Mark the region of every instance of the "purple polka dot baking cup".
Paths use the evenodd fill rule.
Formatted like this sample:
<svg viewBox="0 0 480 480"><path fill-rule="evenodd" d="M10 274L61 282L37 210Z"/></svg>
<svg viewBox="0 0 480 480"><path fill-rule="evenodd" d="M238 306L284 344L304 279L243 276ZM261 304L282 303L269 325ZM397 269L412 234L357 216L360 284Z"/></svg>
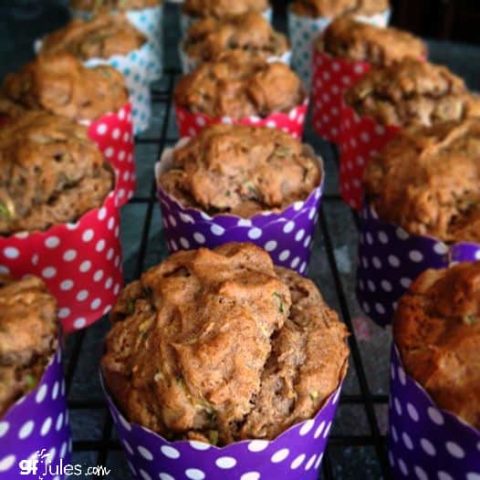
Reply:
<svg viewBox="0 0 480 480"><path fill-rule="evenodd" d="M157 193L160 204L165 235L170 253L180 250L196 249L202 247L213 248L229 242L251 242L267 251L275 264L295 270L304 275L310 259L312 241L315 231L323 188L324 176L323 161L316 156L322 173L322 182L305 200L296 202L280 212L263 212L248 219L229 214L211 216L195 208L182 206L179 202L159 187ZM160 162L156 166L156 178L169 169L173 154L173 148L165 151ZM190 139L185 139L178 144L177 148ZM310 155L315 156L308 146Z"/></svg>
<svg viewBox="0 0 480 480"><path fill-rule="evenodd" d="M454 414L438 408L427 392L411 377L405 373L398 350L395 346L392 353L388 445L390 467L394 479L408 479L413 478L421 480L435 479L442 480L478 480L480 476L480 432L465 423Z"/></svg>
<svg viewBox="0 0 480 480"><path fill-rule="evenodd" d="M60 348L50 361L39 383L34 389L11 406L0 420L0 480L24 479L29 480L58 480L64 477L61 471L64 465L70 461L72 447L66 398L66 389L63 373L61 349Z"/></svg>
<svg viewBox="0 0 480 480"><path fill-rule="evenodd" d="M360 215L360 224L356 291L359 304L365 313L377 323L383 326L391 323L398 299L408 290L411 284L421 273L430 268L437 269L446 268L458 262L480 260L480 244L466 243L447 244L433 237L411 235L401 228L381 220L371 206L365 206Z"/></svg>
<svg viewBox="0 0 480 480"><path fill-rule="evenodd" d="M228 479L251 480L270 480L276 478L284 480L313 480L318 478L319 470L336 410L341 387L331 395L315 417L293 426L273 440L247 440L231 444L221 448L206 443L195 441L168 441L156 433L126 420L106 391L110 411L134 478L145 480L203 480Z"/></svg>

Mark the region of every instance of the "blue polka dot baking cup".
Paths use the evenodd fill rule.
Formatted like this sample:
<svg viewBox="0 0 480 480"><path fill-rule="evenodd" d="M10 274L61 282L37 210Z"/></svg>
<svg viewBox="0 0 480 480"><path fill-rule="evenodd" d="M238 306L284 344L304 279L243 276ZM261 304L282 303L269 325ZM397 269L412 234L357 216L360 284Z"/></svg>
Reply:
<svg viewBox="0 0 480 480"><path fill-rule="evenodd" d="M58 480L64 477L61 470L65 464L70 463L72 447L66 396L66 386L64 381L61 349L51 358L37 386L8 409L6 413L0 420L0 480L24 479L29 480Z"/></svg>
<svg viewBox="0 0 480 480"><path fill-rule="evenodd" d="M446 268L458 262L480 260L480 244L466 243L447 244L433 237L411 235L403 229L380 219L372 207L366 206L360 213L360 224L356 292L358 302L364 312L377 323L383 326L391 324L398 300L407 291L411 284L421 273L430 268L437 269Z"/></svg>
<svg viewBox="0 0 480 480"><path fill-rule="evenodd" d="M303 201L295 202L280 212L266 211L247 219L229 214L211 216L195 208L183 206L160 187L157 193L160 204L165 235L170 253L203 247L212 248L230 242L251 242L266 250L275 264L295 270L301 274L305 273L310 260L312 242L318 218L318 212L323 189L324 176L323 161L316 156L322 173L322 183ZM166 150L161 160L156 166L156 179L171 166L173 149Z"/></svg>
<svg viewBox="0 0 480 480"><path fill-rule="evenodd" d="M273 440L247 440L230 444L221 448L198 441L168 441L160 435L138 425L130 423L117 408L114 402L105 390L112 417L134 478L145 480L213 480L218 479L261 480L270 480L277 478L284 480L316 480L328 439L340 394L341 385L327 400L315 417L293 426Z"/></svg>
<svg viewBox="0 0 480 480"><path fill-rule="evenodd" d="M389 461L393 479L444 480L478 480L480 476L480 432L465 423L455 415L439 408L422 386L405 372L398 350L395 346L392 353L388 443Z"/></svg>

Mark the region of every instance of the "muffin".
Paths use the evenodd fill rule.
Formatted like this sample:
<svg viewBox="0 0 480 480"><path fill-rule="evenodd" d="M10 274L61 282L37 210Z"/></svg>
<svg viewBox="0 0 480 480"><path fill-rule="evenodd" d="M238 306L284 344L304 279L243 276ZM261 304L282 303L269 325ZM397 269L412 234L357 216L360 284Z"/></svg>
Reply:
<svg viewBox="0 0 480 480"><path fill-rule="evenodd" d="M88 0L70 0L70 5L72 9L90 12L107 11L118 10L122 11L131 10L138 10L155 7L159 6L162 2L161 0Z"/></svg>
<svg viewBox="0 0 480 480"><path fill-rule="evenodd" d="M182 9L183 13L191 17L202 18L208 18L223 19L230 16L244 14L248 12L253 12L260 13L264 12L270 8L268 0L238 0L234 2L227 0L186 0L183 4Z"/></svg>
<svg viewBox="0 0 480 480"><path fill-rule="evenodd" d="M17 400L36 388L42 376L49 361L58 348L57 301L47 290L46 286L42 280L36 277L28 277L15 281L5 275L0 275L0 419Z"/></svg>
<svg viewBox="0 0 480 480"><path fill-rule="evenodd" d="M347 366L348 349L346 343L347 331L334 312L326 305L313 283L288 270L274 268L268 254L251 244L228 244L214 250L203 249L178 253L147 272L124 290L111 316L113 326L107 337L102 369L108 389L129 421L139 424L170 439L190 439L222 446L239 440L255 438L272 439L292 425L315 415L332 392L336 390L344 377Z"/></svg>
<svg viewBox="0 0 480 480"><path fill-rule="evenodd" d="M195 22L188 30L183 46L183 51L191 62L199 63L217 60L223 53L242 50L248 52L251 57L267 60L273 58L280 58L288 52L289 46L287 38L282 34L274 30L268 22L259 13L250 12L220 20L210 17Z"/></svg>
<svg viewBox="0 0 480 480"><path fill-rule="evenodd" d="M290 7L292 11L297 15L314 18L321 17L334 18L346 14L353 14L365 16L371 16L385 11L389 9L389 0L295 0Z"/></svg>
<svg viewBox="0 0 480 480"><path fill-rule="evenodd" d="M0 131L0 213L0 235L10 235L17 232L45 230L53 225L76 221L87 211L100 207L113 186L113 173L95 144L87 138L87 131L85 127L60 117L41 112L30 111L5 125Z"/></svg>
<svg viewBox="0 0 480 480"><path fill-rule="evenodd" d="M128 102L128 96L122 75L110 66L98 66L91 69L84 67L82 63L69 53L56 53L42 55L26 65L18 72L7 75L0 91L0 112L12 116L22 115L27 110L42 110L49 113L66 117L76 121L92 121L109 112L116 112Z"/></svg>
<svg viewBox="0 0 480 480"><path fill-rule="evenodd" d="M380 125L395 125L404 127L430 126L446 121L459 121L471 116L480 116L480 99L468 92L463 80L451 72L448 68L411 58L406 58L402 62L398 62L389 66L374 68L362 78L359 82L346 92L346 103L353 108L358 115L373 117Z"/></svg>

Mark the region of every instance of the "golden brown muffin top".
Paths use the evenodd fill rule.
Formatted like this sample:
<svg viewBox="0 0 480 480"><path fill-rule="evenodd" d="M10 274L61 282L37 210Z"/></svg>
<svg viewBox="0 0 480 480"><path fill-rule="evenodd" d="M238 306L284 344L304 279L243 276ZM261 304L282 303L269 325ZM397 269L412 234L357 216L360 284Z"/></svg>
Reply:
<svg viewBox="0 0 480 480"><path fill-rule="evenodd" d="M268 0L191 0L185 0L182 8L184 13L190 16L204 18L211 17L219 19L234 15L243 14L249 12L256 12L261 13L267 10L270 6Z"/></svg>
<svg viewBox="0 0 480 480"><path fill-rule="evenodd" d="M57 305L55 298L49 294L43 281L35 277L27 277L18 281L14 281L4 275L0 275L0 418L4 415L10 406L35 387L43 374L46 366L57 347L58 326L56 313Z"/></svg>
<svg viewBox="0 0 480 480"><path fill-rule="evenodd" d="M425 58L427 54L427 48L423 41L408 32L393 28L384 28L357 21L352 16L343 16L334 20L316 42L316 48L333 56L352 60L369 62L375 65L388 65L409 57L420 59Z"/></svg>
<svg viewBox="0 0 480 480"><path fill-rule="evenodd" d="M251 12L219 20L212 17L206 18L193 23L187 32L184 44L184 49L188 56L199 61L212 61L218 59L220 55L226 52L240 50L248 52L253 57L268 59L275 56L279 57L288 51L289 45L286 37L272 28L269 22L258 13Z"/></svg>
<svg viewBox="0 0 480 480"><path fill-rule="evenodd" d="M293 424L313 416L343 379L347 365L348 349L346 343L347 331L335 312L326 305L314 284L292 271L275 269L268 254L252 244L238 244L230 243L212 250L202 249L175 253L162 263L142 275L141 279L126 287L112 313L112 329L107 336L105 353L102 365L108 387L128 419L172 439L187 438L221 445L247 438L273 438Z"/></svg>
<svg viewBox="0 0 480 480"><path fill-rule="evenodd" d="M47 53L68 52L84 61L94 58L108 58L114 55L125 55L141 47L146 41L146 37L129 22L124 14L101 14L90 20L72 20L64 27L48 35L44 39L40 53Z"/></svg>
<svg viewBox="0 0 480 480"><path fill-rule="evenodd" d="M158 180L164 190L184 205L200 209L211 214L226 213L247 217L263 211L283 209L296 201L305 200L312 191L319 185L323 174L313 153L300 142L289 135L276 129L256 127L224 125L214 125L204 129L185 145L173 151L173 160L169 169L161 174Z"/></svg>
<svg viewBox="0 0 480 480"><path fill-rule="evenodd" d="M9 122L0 129L0 236L22 231L44 230L55 224L74 222L87 211L100 206L112 187L113 175L96 144L88 138L86 128L63 117L55 116L41 112L29 111L20 117Z"/></svg>
<svg viewBox="0 0 480 480"><path fill-rule="evenodd" d="M278 62L270 63L261 59L248 61L244 53L239 51L231 52L219 61L203 63L192 73L182 77L175 90L175 104L195 113L201 113L214 117L221 117L226 116L237 119L253 116L265 117L275 112L287 112L304 101L305 93L301 80L286 64Z"/></svg>
<svg viewBox="0 0 480 480"><path fill-rule="evenodd" d="M69 53L43 54L26 65L18 72L7 75L0 91L0 111L14 116L20 114L25 110L37 109L69 118L77 121L94 120L107 113L117 111L128 102L128 95L122 75L116 70L109 66L100 66L93 68L85 68L82 63Z"/></svg>
<svg viewBox="0 0 480 480"><path fill-rule="evenodd" d="M407 58L402 61L386 67L374 67L354 86L346 92L346 102L353 107L359 115L372 117L378 122L384 125L394 125L404 127L410 127L431 126L441 122L462 120L470 116L480 116L480 98L469 93L463 80L454 74L447 68L411 58Z"/></svg>
<svg viewBox="0 0 480 480"><path fill-rule="evenodd" d="M452 412L478 430L480 426L480 262L462 263L445 270L427 270L415 281L410 290L400 300L394 323L394 336L407 372L425 388L439 407Z"/></svg>
<svg viewBox="0 0 480 480"><path fill-rule="evenodd" d="M365 177L365 190L368 201L372 203L380 217L384 220L402 227L411 234L434 236L445 242L458 242L463 241L480 242L480 120L473 119L461 122L441 124L435 127L405 131L392 140L379 155L374 157L367 166Z"/></svg>
<svg viewBox="0 0 480 480"><path fill-rule="evenodd" d="M117 10L121 11L142 9L156 7L162 4L162 0L70 0L70 5L73 9L92 12L116 11Z"/></svg>
<svg viewBox="0 0 480 480"><path fill-rule="evenodd" d="M292 4L291 8L294 13L301 16L314 17L323 17L332 18L347 14L352 14L370 16L384 12L390 8L389 0L295 0Z"/></svg>

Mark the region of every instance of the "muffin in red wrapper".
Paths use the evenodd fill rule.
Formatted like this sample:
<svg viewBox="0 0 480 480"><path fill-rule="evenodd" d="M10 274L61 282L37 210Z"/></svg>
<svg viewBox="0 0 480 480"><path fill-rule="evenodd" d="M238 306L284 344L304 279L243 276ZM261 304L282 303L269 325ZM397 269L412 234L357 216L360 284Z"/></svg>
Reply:
<svg viewBox="0 0 480 480"><path fill-rule="evenodd" d="M172 150L167 150L156 167L158 194L168 247L171 252L205 246L211 248L229 242L252 242L268 251L276 264L304 273L308 265L323 187L324 175L322 162L309 147L279 130L257 127L217 125L204 129L196 138L183 140Z"/></svg>
<svg viewBox="0 0 480 480"><path fill-rule="evenodd" d="M374 67L353 87L345 93L345 106L341 112L341 134L339 142L340 156L340 188L343 199L353 208L359 209L362 205L363 195L361 183L366 165L373 154L381 150L397 133L401 129L433 126L448 121L460 121L467 118L480 115L480 99L469 93L462 79L456 76L445 67L435 65L425 61L410 58L386 67Z"/></svg>
<svg viewBox="0 0 480 480"><path fill-rule="evenodd" d="M383 28L361 22L350 16L345 16L334 20L314 44L312 89L313 123L315 131L323 138L332 142L336 142L340 140L341 113L344 106L343 98L345 91L359 81L368 71L372 65L383 66L410 57L423 59L426 55L426 46L417 38L405 32L392 28Z"/></svg>
<svg viewBox="0 0 480 480"><path fill-rule="evenodd" d="M66 387L63 373L61 349L55 299L49 294L43 281L35 277L26 277L19 281L0 275L0 421L0 479L9 480L19 478L52 480L58 477L58 467L70 461L72 447L66 399Z"/></svg>
<svg viewBox="0 0 480 480"><path fill-rule="evenodd" d="M313 479L317 477L348 362L347 330L334 311L327 306L314 283L290 270L275 267L265 251L251 244L231 243L212 250L202 249L176 253L161 264L152 268L124 290L112 314L112 328L107 337L102 369L109 406L133 474L138 478L229 478L255 479L277 476L287 479Z"/></svg>
<svg viewBox="0 0 480 480"><path fill-rule="evenodd" d="M307 97L300 78L285 64L278 62L271 63L261 59L251 59L244 52L230 52L217 61L204 63L190 74L182 77L176 87L174 96L178 125L181 137L193 137L205 126L219 123L258 126L266 126L280 129L297 138L301 138L308 105Z"/></svg>
<svg viewBox="0 0 480 480"><path fill-rule="evenodd" d="M478 450L480 443L480 366L478 362L478 352L480 348L479 295L480 264L476 262L459 264L448 269L425 271L414 283L411 288L401 299L395 316L394 329L395 345L392 354L391 379L390 421L388 438L389 458L394 478L463 478L471 480L480 477L480 456Z"/></svg>
<svg viewBox="0 0 480 480"><path fill-rule="evenodd" d="M18 72L7 75L0 91L0 114L14 119L28 110L40 110L65 117L89 126L89 135L97 144L116 171L118 190L122 204L132 197L135 189L135 165L133 159L133 127L131 115L131 107L128 101L128 95L122 75L110 66L99 66L91 69L84 67L82 63L69 53L56 53L42 55L26 65Z"/></svg>
<svg viewBox="0 0 480 480"><path fill-rule="evenodd" d="M476 199L479 194L478 138L480 138L480 120L469 120L463 122L443 125L411 132L403 132L390 142L380 155L373 158L368 166L365 178L366 204L361 213L357 279L357 298L360 306L373 320L382 325L391 323L397 302L417 277L424 271L431 268L445 268L458 262L480 259L480 229L478 223L479 213Z"/></svg>
<svg viewBox="0 0 480 480"><path fill-rule="evenodd" d="M88 137L85 127L60 117L38 112L27 112L19 118L8 123L0 132L0 149L2 153L4 176L0 190L0 272L20 277L26 274L34 274L44 279L49 289L59 302L59 316L66 332L85 327L101 317L110 309L118 294L122 284L118 197L114 187L114 173L96 146Z"/></svg>

